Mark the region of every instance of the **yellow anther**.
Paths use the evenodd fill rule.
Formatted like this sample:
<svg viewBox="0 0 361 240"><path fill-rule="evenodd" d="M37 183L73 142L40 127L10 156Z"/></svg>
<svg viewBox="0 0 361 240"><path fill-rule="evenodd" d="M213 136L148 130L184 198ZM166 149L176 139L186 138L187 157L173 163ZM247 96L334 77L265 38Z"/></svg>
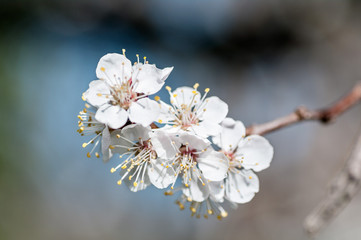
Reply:
<svg viewBox="0 0 361 240"><path fill-rule="evenodd" d="M84 95L81 96L83 97L81 97L83 101L86 101L86 99Z"/></svg>
<svg viewBox="0 0 361 240"><path fill-rule="evenodd" d="M207 93L211 90L208 88L206 88L205 91Z"/></svg>
<svg viewBox="0 0 361 240"><path fill-rule="evenodd" d="M252 176L249 176L249 179L252 179Z"/></svg>
<svg viewBox="0 0 361 240"><path fill-rule="evenodd" d="M131 180L132 178L132 176L128 176L130 177L127 179Z"/></svg>
<svg viewBox="0 0 361 240"><path fill-rule="evenodd" d="M99 97L103 95L101 93L97 93L97 97L98 95Z"/></svg>
<svg viewBox="0 0 361 240"><path fill-rule="evenodd" d="M89 144L87 143L83 143L82 146L84 148Z"/></svg>
<svg viewBox="0 0 361 240"><path fill-rule="evenodd" d="M198 93L194 90L191 92L196 95Z"/></svg>
<svg viewBox="0 0 361 240"><path fill-rule="evenodd" d="M257 165L259 165L259 163L254 164Z"/></svg>
<svg viewBox="0 0 361 240"><path fill-rule="evenodd" d="M221 214L220 216L219 214L217 217L218 220L221 220L222 218Z"/></svg>
<svg viewBox="0 0 361 240"><path fill-rule="evenodd" d="M115 168L111 168L110 172L112 173L116 172L116 169Z"/></svg>
<svg viewBox="0 0 361 240"><path fill-rule="evenodd" d="M121 138L120 134L116 134L116 136L119 140L120 136Z"/></svg>
<svg viewBox="0 0 361 240"><path fill-rule="evenodd" d="M123 56L124 55L125 55L126 50L124 49L122 49Z"/></svg>
<svg viewBox="0 0 361 240"><path fill-rule="evenodd" d="M87 103L85 103L85 107L88 108L92 107Z"/></svg>
<svg viewBox="0 0 361 240"><path fill-rule="evenodd" d="M109 145L109 149L114 149L116 148L112 145Z"/></svg>
<svg viewBox="0 0 361 240"><path fill-rule="evenodd" d="M210 209L207 211L209 215L212 215L213 213L214 212Z"/></svg>
<svg viewBox="0 0 361 240"><path fill-rule="evenodd" d="M119 185L123 184L122 183L122 180L120 180L116 183Z"/></svg>
<svg viewBox="0 0 361 240"><path fill-rule="evenodd" d="M105 72L105 68L103 67L101 67L100 70L104 72Z"/></svg>
<svg viewBox="0 0 361 240"><path fill-rule="evenodd" d="M134 182L133 185L135 187L137 187L138 183L137 185L137 182Z"/></svg>
<svg viewBox="0 0 361 240"><path fill-rule="evenodd" d="M173 195L173 191L166 191L164 194L167 196L169 196Z"/></svg>
<svg viewBox="0 0 361 240"><path fill-rule="evenodd" d="M167 91L171 91L171 87L167 86L165 87Z"/></svg>
<svg viewBox="0 0 361 240"><path fill-rule="evenodd" d="M89 158L91 157L91 156L89 152L87 154L88 159Z"/></svg>
<svg viewBox="0 0 361 240"><path fill-rule="evenodd" d="M159 118L158 123L161 123L164 122L160 119Z"/></svg>
<svg viewBox="0 0 361 240"><path fill-rule="evenodd" d="M181 203L179 203L179 206L180 210L184 210L184 205Z"/></svg>
<svg viewBox="0 0 361 240"><path fill-rule="evenodd" d="M207 219L208 219L208 215L204 214L204 218Z"/></svg>
<svg viewBox="0 0 361 240"><path fill-rule="evenodd" d="M98 152L96 152L95 155L98 159L100 156Z"/></svg>
<svg viewBox="0 0 361 240"><path fill-rule="evenodd" d="M188 197L187 200L189 202L193 201L192 200L192 198Z"/></svg>
<svg viewBox="0 0 361 240"><path fill-rule="evenodd" d="M197 210L193 207L190 207L190 209L194 214L196 211Z"/></svg>
<svg viewBox="0 0 361 240"><path fill-rule="evenodd" d="M176 96L177 98L177 94L173 94L174 99Z"/></svg>
<svg viewBox="0 0 361 240"><path fill-rule="evenodd" d="M198 82L197 84L196 82L193 87L195 89L197 89L199 86Z"/></svg>
<svg viewBox="0 0 361 240"><path fill-rule="evenodd" d="M203 186L205 186L205 183L202 183Z"/></svg>
<svg viewBox="0 0 361 240"><path fill-rule="evenodd" d="M155 101L159 101L160 99L160 97L159 96L155 96L154 99Z"/></svg>
<svg viewBox="0 0 361 240"><path fill-rule="evenodd" d="M221 212L221 216L224 218L228 216L228 213L226 211L222 211L224 212Z"/></svg>
<svg viewBox="0 0 361 240"><path fill-rule="evenodd" d="M166 167L167 168L169 168L168 164Z"/></svg>
<svg viewBox="0 0 361 240"><path fill-rule="evenodd" d="M125 169L127 168L127 165L124 165L120 168Z"/></svg>

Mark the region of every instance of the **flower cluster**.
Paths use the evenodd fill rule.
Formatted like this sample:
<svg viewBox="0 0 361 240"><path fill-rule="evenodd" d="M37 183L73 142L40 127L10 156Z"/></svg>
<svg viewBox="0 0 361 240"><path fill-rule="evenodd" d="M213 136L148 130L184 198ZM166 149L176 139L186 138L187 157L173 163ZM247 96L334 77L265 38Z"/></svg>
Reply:
<svg viewBox="0 0 361 240"><path fill-rule="evenodd" d="M256 135L246 136L246 131L242 122L227 118L228 105L216 96L208 96L209 88L205 88L203 96L198 90L198 82L192 87L181 87L174 90L166 86L170 96L169 104L163 101L156 95L153 101L149 96L154 94L162 88L173 67L159 69L153 64L149 64L145 57L142 64L139 59L133 64L127 59L123 49L123 54L107 54L101 58L96 69L97 80L92 81L82 97L85 102L85 108L79 113L78 132L82 135L92 135L89 141L83 144L84 148L90 145L88 156L102 157L104 162L114 161L111 173L119 173L118 185L125 183L133 193L142 190L152 185L160 189L167 189L164 195L172 195L176 192L182 192L176 202L182 210L188 203L192 214L196 217L214 215L219 219L226 217L227 213L224 209L224 204L228 203L232 206L250 201L259 190L259 181L254 172L259 172L269 166L273 156L273 148L264 137Z"/></svg>

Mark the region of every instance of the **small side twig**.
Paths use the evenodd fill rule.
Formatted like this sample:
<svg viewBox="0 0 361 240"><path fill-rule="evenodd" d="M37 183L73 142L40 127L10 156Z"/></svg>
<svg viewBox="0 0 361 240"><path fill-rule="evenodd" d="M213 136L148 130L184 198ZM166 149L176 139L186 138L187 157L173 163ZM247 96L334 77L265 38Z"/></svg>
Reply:
<svg viewBox="0 0 361 240"><path fill-rule="evenodd" d="M330 187L327 195L319 204L309 215L306 219L304 223L304 227L307 232L312 236L319 232L321 228L329 223L344 208L351 200L357 192L360 187L361 173L361 135L360 135L354 149L343 170L339 174L333 181Z"/></svg>
<svg viewBox="0 0 361 240"><path fill-rule="evenodd" d="M296 123L308 120L313 120L318 121L325 124L332 121L347 110L353 106L361 100L361 81L347 94L342 98L330 107L324 109L318 110L310 110L305 107L299 107L293 112L288 115L278 118L272 121L261 124L253 125L247 127L246 131L247 135L255 134L262 135L282 128Z"/></svg>

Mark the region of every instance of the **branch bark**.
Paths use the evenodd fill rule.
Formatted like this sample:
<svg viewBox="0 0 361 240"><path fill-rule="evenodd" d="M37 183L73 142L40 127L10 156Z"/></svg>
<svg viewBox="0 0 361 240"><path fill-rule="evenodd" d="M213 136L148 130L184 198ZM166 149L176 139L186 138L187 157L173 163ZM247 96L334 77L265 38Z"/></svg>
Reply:
<svg viewBox="0 0 361 240"><path fill-rule="evenodd" d="M261 124L252 125L247 127L246 132L247 135L255 134L259 135L263 135L268 133L285 127L300 122L312 120L320 122L326 124L332 121L349 109L361 100L361 82L356 84L352 90L338 101L329 107L319 110L310 110L302 106L298 108L293 112L285 116L276 119L272 121Z"/></svg>
<svg viewBox="0 0 361 240"><path fill-rule="evenodd" d="M329 189L328 193L325 197L319 204L309 215L306 219L304 223L304 227L307 232L312 236L319 232L320 229L326 225L345 208L360 188L361 172L361 134L358 139L354 149L343 170L339 174L333 181Z"/></svg>

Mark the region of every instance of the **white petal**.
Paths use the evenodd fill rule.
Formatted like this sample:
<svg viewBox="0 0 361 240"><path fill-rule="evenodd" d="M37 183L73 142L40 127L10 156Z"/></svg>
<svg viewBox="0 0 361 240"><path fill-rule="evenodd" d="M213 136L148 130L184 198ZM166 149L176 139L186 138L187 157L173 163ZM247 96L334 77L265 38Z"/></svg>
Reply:
<svg viewBox="0 0 361 240"><path fill-rule="evenodd" d="M164 84L164 82L168 75L169 75L173 68L167 68L162 70L157 68L154 64L138 64L133 67L134 71L132 75L132 79L133 83L136 87L135 87L134 91L138 93L144 93L145 95L149 95L153 94L157 92L161 89Z"/></svg>
<svg viewBox="0 0 361 240"><path fill-rule="evenodd" d="M103 80L95 80L91 82L90 81L89 88L83 95L88 102L92 105L96 107L98 107L108 102L111 99L104 97L110 94L110 91L108 87L104 82Z"/></svg>
<svg viewBox="0 0 361 240"><path fill-rule="evenodd" d="M203 184L199 179L196 174L192 171L191 170L192 174L191 180L189 183L189 187L187 187L183 188L183 192L186 196L190 198L194 201L201 202L205 200L209 195L209 187L206 185L208 184L204 185ZM206 181L203 177L201 181L206 182Z"/></svg>
<svg viewBox="0 0 361 240"><path fill-rule="evenodd" d="M175 67L167 67L161 70L162 71L161 76L162 81L164 82L168 77L174 68Z"/></svg>
<svg viewBox="0 0 361 240"><path fill-rule="evenodd" d="M237 203L245 203L250 201L259 190L259 180L257 176L250 170L246 170L242 169L239 173L230 172L228 177L225 181L225 190L226 198L231 201Z"/></svg>
<svg viewBox="0 0 361 240"><path fill-rule="evenodd" d="M208 184L210 191L210 198L214 201L219 202L223 202L225 194L224 180L221 181L209 182Z"/></svg>
<svg viewBox="0 0 361 240"><path fill-rule="evenodd" d="M150 127L145 127L139 124L132 124L123 128L122 131L123 136L127 139L134 142L138 142L140 138L144 141L148 141L146 140L150 139L150 134L151 130Z"/></svg>
<svg viewBox="0 0 361 240"><path fill-rule="evenodd" d="M153 164L148 166L148 175L151 183L156 187L160 189L166 188L167 187L172 183L174 182L175 178L174 174L174 170L170 167L166 168L165 166L166 166L165 160L161 159L156 159ZM164 166L160 165L164 162Z"/></svg>
<svg viewBox="0 0 361 240"><path fill-rule="evenodd" d="M113 53L104 56L100 59L96 69L96 74L98 78L104 80L111 86L115 85L115 84L128 81L131 77L132 69L132 65L130 61L124 55Z"/></svg>
<svg viewBox="0 0 361 240"><path fill-rule="evenodd" d="M167 159L171 159L175 156L177 152L176 149L179 149L180 145L179 140L178 142L174 135L175 134L171 134L161 128L162 129L156 130L151 134L151 141L153 148L156 152L158 157L161 158Z"/></svg>
<svg viewBox="0 0 361 240"><path fill-rule="evenodd" d="M142 183L140 180L140 179L144 170L142 169L138 180L136 185L134 184L136 177L138 173L134 175L132 179L130 181L128 177L125 178L124 181L128 187L132 192L135 192L143 190L147 188L151 183L147 173L144 174L144 178ZM133 170L129 172L128 176L130 176L134 174L136 168L133 169ZM146 172L148 170L147 168Z"/></svg>
<svg viewBox="0 0 361 240"><path fill-rule="evenodd" d="M231 118L226 118L222 121L221 125L222 129L220 133L220 134L215 137L212 138L213 142L227 152L233 152L234 150L238 145L242 138L244 138L246 131L245 127L241 121L236 121Z"/></svg>
<svg viewBox="0 0 361 240"><path fill-rule="evenodd" d="M113 131L112 132L110 135L110 140L111 144L114 148L111 149L111 150L113 154L117 153L122 154L126 152L128 152L127 147L129 148L130 147L134 145L120 137L121 136L123 136L122 131L123 130L118 129ZM124 146L125 147L120 147L120 146Z"/></svg>
<svg viewBox="0 0 361 240"><path fill-rule="evenodd" d="M200 119L208 120L217 123L219 123L224 120L228 113L228 105L216 96L213 96L206 99L205 98L206 103L202 105L202 107L197 111L203 111L203 112L200 117Z"/></svg>
<svg viewBox="0 0 361 240"><path fill-rule="evenodd" d="M149 126L152 122L156 121L158 117L160 112L160 108L158 103L155 101L148 98L143 98L135 102L133 102L129 109L129 115L130 121L141 124L144 126Z"/></svg>
<svg viewBox="0 0 361 240"><path fill-rule="evenodd" d="M237 158L239 156L243 156L242 161L243 161L242 166L246 169L252 169L257 172L262 170L268 168L273 157L273 148L269 142L264 137L257 135L252 135L247 137L239 143L238 147L236 151Z"/></svg>
<svg viewBox="0 0 361 240"><path fill-rule="evenodd" d="M103 131L102 130L102 134L101 151L102 149L103 162L108 162L113 155L111 149L109 147L111 143L111 138L110 133L108 127L105 127Z"/></svg>
<svg viewBox="0 0 361 240"><path fill-rule="evenodd" d="M229 163L228 159L223 153L214 151L210 149L205 152L205 153L201 154L197 160L199 169L201 170L204 177L209 180L214 181L219 181L223 180L226 176L229 167Z"/></svg>
<svg viewBox="0 0 361 240"><path fill-rule="evenodd" d="M179 138L180 142L184 145L188 144L191 149L195 149L200 151L205 149L210 146L210 142L206 139L200 137L190 133L184 132L182 132L179 136Z"/></svg>
<svg viewBox="0 0 361 240"><path fill-rule="evenodd" d="M123 126L127 121L128 117L128 112L118 106L118 105L114 106L107 104L103 104L97 111L95 115L96 120L103 123L107 125L111 128L113 129L117 129Z"/></svg>
<svg viewBox="0 0 361 240"><path fill-rule="evenodd" d="M173 97L175 96L176 103L175 104L179 106L183 105L182 104L188 105L192 104L190 105L192 106L200 102L200 93L194 89L189 87L181 87L172 92Z"/></svg>
<svg viewBox="0 0 361 240"><path fill-rule="evenodd" d="M196 135L206 138L207 138L210 136L214 136L220 133L221 129L221 127L219 124L209 120L205 120L200 122L198 123L200 124L192 126L191 130L192 129Z"/></svg>
<svg viewBox="0 0 361 240"><path fill-rule="evenodd" d="M166 123L175 119L175 113L174 115L172 106L169 105L162 101L159 101L160 111L160 113L158 117L157 122L162 123Z"/></svg>

